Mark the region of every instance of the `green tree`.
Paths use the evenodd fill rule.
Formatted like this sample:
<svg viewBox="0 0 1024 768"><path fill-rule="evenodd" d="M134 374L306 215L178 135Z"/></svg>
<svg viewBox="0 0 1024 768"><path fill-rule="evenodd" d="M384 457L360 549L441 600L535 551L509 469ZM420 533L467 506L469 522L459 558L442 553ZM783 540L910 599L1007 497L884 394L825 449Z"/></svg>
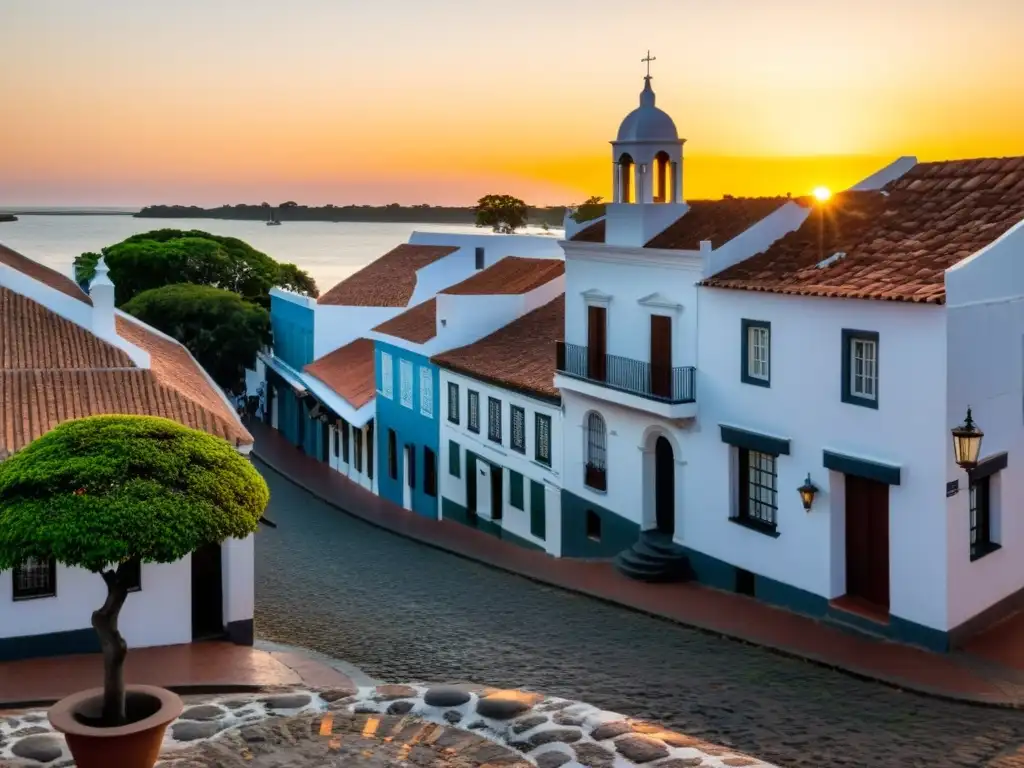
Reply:
<svg viewBox="0 0 1024 768"><path fill-rule="evenodd" d="M128 647L118 628L118 616L128 596L127 569L137 562L173 563L206 545L232 538L245 538L256 530L269 498L268 487L254 467L225 441L165 419L135 416L98 416L63 423L0 464L0 571L16 567L29 558L47 559L100 574L108 589L105 603L92 614L92 624L100 640L104 663L103 720L112 726L126 721L123 666Z"/></svg>
<svg viewBox="0 0 1024 768"><path fill-rule="evenodd" d="M281 264L237 238L215 235L199 230L162 229L132 236L121 242L103 249L103 255L116 288L115 302L120 306L142 291L177 283L190 283L210 286L232 291L249 301L269 308L269 291L273 286L290 287L315 298L319 293L312 277L292 264ZM84 253L75 259L75 271L78 282L84 284L92 279L100 253Z"/></svg>
<svg viewBox="0 0 1024 768"><path fill-rule="evenodd" d="M578 223L583 223L604 216L606 211L606 205L601 196L592 196L579 205L571 216L574 221Z"/></svg>
<svg viewBox="0 0 1024 768"><path fill-rule="evenodd" d="M495 233L510 234L526 225L528 216L528 206L521 200L510 195L487 195L479 199L474 209L477 227L491 227Z"/></svg>
<svg viewBox="0 0 1024 768"><path fill-rule="evenodd" d="M270 317L267 310L243 299L236 293L204 285L176 284L148 290L138 294L123 306L124 311L181 342L220 386L234 393L243 391L246 369L255 369L256 353L271 343Z"/></svg>

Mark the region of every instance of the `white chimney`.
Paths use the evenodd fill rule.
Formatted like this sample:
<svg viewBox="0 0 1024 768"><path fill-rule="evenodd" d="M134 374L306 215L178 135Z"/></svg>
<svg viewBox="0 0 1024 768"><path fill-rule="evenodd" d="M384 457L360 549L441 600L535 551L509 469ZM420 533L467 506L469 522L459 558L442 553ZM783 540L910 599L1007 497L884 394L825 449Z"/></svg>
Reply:
<svg viewBox="0 0 1024 768"><path fill-rule="evenodd" d="M101 337L108 338L116 336L115 307L115 287L109 276L109 270L102 256L96 264L94 279L90 282L89 293L93 305L92 314L92 328L95 334Z"/></svg>

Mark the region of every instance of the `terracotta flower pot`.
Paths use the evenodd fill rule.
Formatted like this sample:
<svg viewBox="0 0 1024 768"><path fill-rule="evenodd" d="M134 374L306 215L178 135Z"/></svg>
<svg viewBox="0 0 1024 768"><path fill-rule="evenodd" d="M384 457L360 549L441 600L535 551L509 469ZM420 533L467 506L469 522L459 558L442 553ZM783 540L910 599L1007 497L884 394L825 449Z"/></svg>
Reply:
<svg viewBox="0 0 1024 768"><path fill-rule="evenodd" d="M71 695L54 704L48 712L49 721L56 730L65 734L67 743L78 768L153 768L158 758L165 731L169 723L176 719L183 711L183 701L171 691L152 686L130 685L126 687L126 706L129 723L120 726L106 727L100 725L104 690L98 688L82 691Z"/></svg>

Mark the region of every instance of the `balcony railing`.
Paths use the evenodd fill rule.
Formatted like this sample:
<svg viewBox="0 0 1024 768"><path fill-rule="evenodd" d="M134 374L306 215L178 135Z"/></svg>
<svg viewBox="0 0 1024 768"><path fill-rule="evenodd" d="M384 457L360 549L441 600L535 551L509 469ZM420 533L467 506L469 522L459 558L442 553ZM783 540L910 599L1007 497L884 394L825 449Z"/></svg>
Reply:
<svg viewBox="0 0 1024 768"><path fill-rule="evenodd" d="M695 368L691 366L672 367L654 364L620 356L594 354L590 347L558 342L556 349L556 368L559 373L617 390L654 400L672 404L695 403Z"/></svg>

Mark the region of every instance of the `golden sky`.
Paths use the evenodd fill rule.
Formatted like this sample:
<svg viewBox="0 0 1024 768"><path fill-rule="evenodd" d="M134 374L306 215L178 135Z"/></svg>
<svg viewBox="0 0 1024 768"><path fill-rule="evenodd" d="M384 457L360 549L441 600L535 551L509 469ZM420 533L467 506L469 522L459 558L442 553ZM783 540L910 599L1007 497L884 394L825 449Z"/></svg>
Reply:
<svg viewBox="0 0 1024 768"><path fill-rule="evenodd" d="M137 205L161 202L207 205L234 202L465 204L486 193L513 193L534 204L563 204L610 191L611 141L623 116L636 106L644 70L640 60L650 47L658 105L671 114L687 142L684 189L688 198L807 192L819 184L841 189L902 154L925 160L1024 153L1024 0L519 0L513 4L491 0L190 0L160 3L131 0L0 0L0 204Z"/></svg>

